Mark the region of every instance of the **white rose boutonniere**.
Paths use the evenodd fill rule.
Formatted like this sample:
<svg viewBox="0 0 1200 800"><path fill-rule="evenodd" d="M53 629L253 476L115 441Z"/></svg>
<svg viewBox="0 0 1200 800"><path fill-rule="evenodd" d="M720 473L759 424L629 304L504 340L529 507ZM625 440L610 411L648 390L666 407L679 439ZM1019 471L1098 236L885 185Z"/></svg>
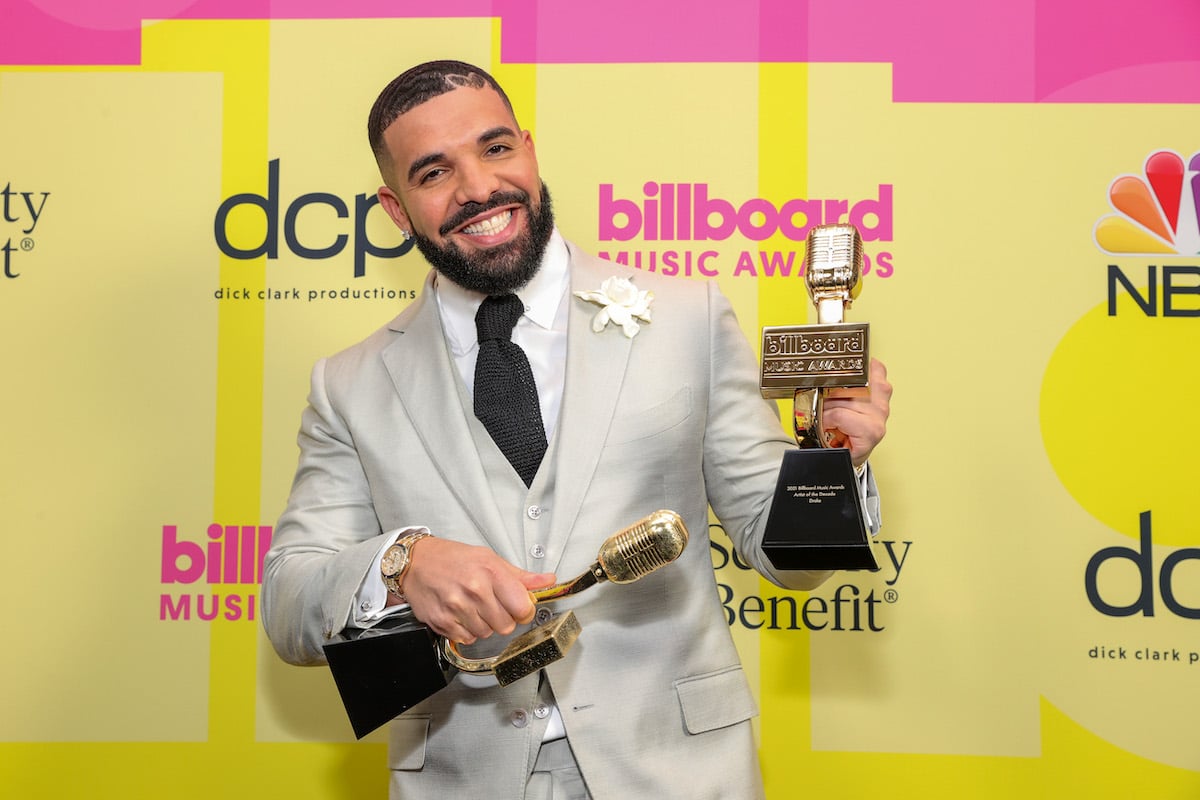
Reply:
<svg viewBox="0 0 1200 800"><path fill-rule="evenodd" d="M653 292L639 290L629 279L615 276L606 279L599 290L580 291L574 292L575 296L602 307L592 320L592 330L598 333L604 330L610 320L620 326L626 337L633 338L640 330L639 320L646 323L651 323L650 305L654 298Z"/></svg>

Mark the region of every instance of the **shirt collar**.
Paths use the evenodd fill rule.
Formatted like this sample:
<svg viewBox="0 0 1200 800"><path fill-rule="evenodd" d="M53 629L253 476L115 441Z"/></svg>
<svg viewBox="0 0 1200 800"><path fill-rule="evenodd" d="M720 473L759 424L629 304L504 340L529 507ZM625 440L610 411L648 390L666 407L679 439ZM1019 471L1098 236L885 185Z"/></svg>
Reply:
<svg viewBox="0 0 1200 800"><path fill-rule="evenodd" d="M569 252L564 239L555 227L547 244L540 267L529 283L515 292L525 305L524 315L533 323L545 329L551 329L563 296L568 287ZM485 296L481 293L465 289L440 275L435 275L434 288L449 346L454 356L463 355L477 346L477 335L474 317Z"/></svg>

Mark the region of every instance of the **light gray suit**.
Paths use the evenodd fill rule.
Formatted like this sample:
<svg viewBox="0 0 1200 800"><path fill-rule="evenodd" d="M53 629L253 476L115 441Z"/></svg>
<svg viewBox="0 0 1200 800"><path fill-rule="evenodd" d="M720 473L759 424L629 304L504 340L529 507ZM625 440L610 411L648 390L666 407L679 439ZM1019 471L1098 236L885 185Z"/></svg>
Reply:
<svg viewBox="0 0 1200 800"><path fill-rule="evenodd" d="M299 438L301 457L287 510L279 521L264 575L263 614L269 636L283 658L297 664L321 663L323 642L346 627L355 594L388 530L407 525L426 524L436 535L490 547L516 566L569 579L589 568L603 539L661 507L677 511L684 519L692 539L679 561L632 585L603 584L553 606L557 612L573 607L584 630L572 651L544 671L593 798L752 798L762 794L749 720L757 712L720 606L710 559L707 508L710 503L744 558L778 584L813 586L824 574L774 572L758 547L783 453L791 446L771 405L760 398L755 360L724 296L711 284L658 276L596 259L571 246L571 290L595 289L614 273L654 292L653 319L631 340L613 325L598 334L589 327L597 307L571 296L566 376L560 420L536 480L528 490L474 417L447 349L431 284L409 308L366 340L316 365ZM520 797L546 723L536 715L540 683L533 676L502 688L470 686L460 675L448 687L392 723L389 749L394 797Z"/></svg>

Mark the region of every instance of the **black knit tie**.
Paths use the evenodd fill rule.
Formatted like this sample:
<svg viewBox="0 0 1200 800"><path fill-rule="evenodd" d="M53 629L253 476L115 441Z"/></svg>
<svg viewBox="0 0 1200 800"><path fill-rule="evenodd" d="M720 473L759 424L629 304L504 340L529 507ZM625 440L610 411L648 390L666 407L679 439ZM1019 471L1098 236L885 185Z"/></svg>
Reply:
<svg viewBox="0 0 1200 800"><path fill-rule="evenodd" d="M523 350L511 340L511 332L523 312L523 303L516 295L510 294L486 298L475 315L479 345L474 384L474 412L527 486L531 484L547 447L536 386L529 362Z"/></svg>

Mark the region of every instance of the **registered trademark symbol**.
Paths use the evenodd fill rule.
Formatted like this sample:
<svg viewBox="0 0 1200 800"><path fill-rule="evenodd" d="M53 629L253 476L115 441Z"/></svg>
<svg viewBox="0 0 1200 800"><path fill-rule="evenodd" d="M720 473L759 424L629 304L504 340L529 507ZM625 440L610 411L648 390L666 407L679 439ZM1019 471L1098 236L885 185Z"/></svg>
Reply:
<svg viewBox="0 0 1200 800"><path fill-rule="evenodd" d="M29 237L26 237L21 240L20 246L23 251L30 251L34 249L35 243L33 239Z"/></svg>
<svg viewBox="0 0 1200 800"><path fill-rule="evenodd" d="M894 603L898 602L898 592L893 589L887 589L884 594L884 600L888 603Z"/></svg>

